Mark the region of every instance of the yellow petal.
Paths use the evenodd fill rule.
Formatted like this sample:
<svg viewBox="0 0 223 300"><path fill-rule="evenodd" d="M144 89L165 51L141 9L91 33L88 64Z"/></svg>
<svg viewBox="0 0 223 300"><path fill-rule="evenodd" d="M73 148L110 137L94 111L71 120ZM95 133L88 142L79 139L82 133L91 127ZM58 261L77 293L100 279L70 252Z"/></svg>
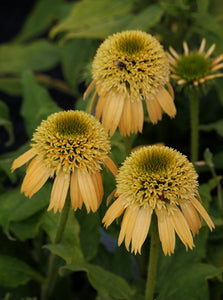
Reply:
<svg viewBox="0 0 223 300"><path fill-rule="evenodd" d="M158 218L158 225L159 235L161 242L163 251L165 255L171 255L173 252L174 254L175 244L175 233L174 228L170 219L168 215L168 212L163 209L160 210L156 209L156 213Z"/></svg>
<svg viewBox="0 0 223 300"><path fill-rule="evenodd" d="M203 53L205 48L206 43L206 39L204 38L203 38L198 52L201 53Z"/></svg>
<svg viewBox="0 0 223 300"><path fill-rule="evenodd" d="M105 104L102 116L102 124L107 131L110 131L110 136L112 136L117 128L119 123L123 108L124 104L124 99L125 99L124 95L123 95L119 93L110 92L107 98L107 100Z"/></svg>
<svg viewBox="0 0 223 300"><path fill-rule="evenodd" d="M30 198L42 187L50 176L51 172L48 168L47 169L43 163L34 158L29 165L27 169L26 175L23 181L21 188L21 193L23 193Z"/></svg>
<svg viewBox="0 0 223 300"><path fill-rule="evenodd" d="M194 197L193 196L190 200L193 205L197 210L205 221L212 232L213 227L214 229L215 227L211 219L206 211L200 202Z"/></svg>
<svg viewBox="0 0 223 300"><path fill-rule="evenodd" d="M97 173L91 174L91 178L94 185L95 190L97 198L97 202L98 206L99 207L102 201L103 195L104 194L102 180L100 172L95 172Z"/></svg>
<svg viewBox="0 0 223 300"><path fill-rule="evenodd" d="M71 178L70 189L70 193L72 208L76 211L78 208L81 209L83 202L82 195L81 197L80 189L78 184L77 169L75 169L72 173Z"/></svg>
<svg viewBox="0 0 223 300"><path fill-rule="evenodd" d="M104 161L104 163L106 166L111 172L114 176L117 176L118 174L118 170L115 164L112 160L111 158L107 157Z"/></svg>
<svg viewBox="0 0 223 300"><path fill-rule="evenodd" d="M130 135L131 131L132 123L131 103L131 101L129 97L125 97L123 109L122 114L120 118L119 127L120 132L122 136L129 135Z"/></svg>
<svg viewBox="0 0 223 300"><path fill-rule="evenodd" d="M97 103L96 108L95 117L98 119L100 119L102 113L104 109L107 99L107 95L109 94L104 95L104 94L100 96Z"/></svg>
<svg viewBox="0 0 223 300"><path fill-rule="evenodd" d="M214 43L208 50L205 55L205 59L206 58L210 57L214 50L216 45Z"/></svg>
<svg viewBox="0 0 223 300"><path fill-rule="evenodd" d="M131 101L132 119L132 125L131 132L133 133L142 132L144 119L143 105L141 100L136 100L132 102Z"/></svg>
<svg viewBox="0 0 223 300"><path fill-rule="evenodd" d="M170 219L173 225L176 232L181 240L184 244L186 248L186 250L188 245L191 250L194 246L193 239L188 225L183 215L179 209L180 208L175 207L174 210L171 211L170 215Z"/></svg>
<svg viewBox="0 0 223 300"><path fill-rule="evenodd" d="M96 82L94 79L89 85L84 94L83 97L84 101L89 96L91 92L94 88L96 84Z"/></svg>
<svg viewBox="0 0 223 300"><path fill-rule="evenodd" d="M183 45L184 50L184 54L186 57L189 53L189 49L187 44L184 40Z"/></svg>
<svg viewBox="0 0 223 300"><path fill-rule="evenodd" d="M181 204L181 208L184 216L193 234L194 235L199 232L199 230L201 227L201 222L199 217L194 207L191 203L186 203L182 205Z"/></svg>
<svg viewBox="0 0 223 300"><path fill-rule="evenodd" d="M61 212L63 208L66 198L70 182L70 175L65 173L61 170L60 170L56 176L53 186L51 194L50 204L48 208L48 211L54 208L54 213L56 213L58 209L60 213Z"/></svg>
<svg viewBox="0 0 223 300"><path fill-rule="evenodd" d="M132 235L134 227L138 214L139 210L138 208L134 208L128 207L125 212L121 225L121 228L118 240L118 245L120 245L125 237L125 245L127 250L129 251L129 247L132 237Z"/></svg>
<svg viewBox="0 0 223 300"><path fill-rule="evenodd" d="M102 221L102 222L106 224L104 224L106 228L113 222L115 218L117 218L123 213L124 209L124 200L119 197L118 199L114 201L114 203L110 206L105 215Z"/></svg>
<svg viewBox="0 0 223 300"><path fill-rule="evenodd" d="M30 149L21 155L16 159L14 160L11 168L12 172L16 169L22 166L23 165L35 156L36 154L35 150L32 148Z"/></svg>
<svg viewBox="0 0 223 300"><path fill-rule="evenodd" d="M141 248L145 240L149 230L151 219L152 211L154 210L147 208L148 209L140 208L135 224L132 235L132 252L134 251L135 255L138 251L140 255L141 253Z"/></svg>
<svg viewBox="0 0 223 300"><path fill-rule="evenodd" d="M160 105L166 114L167 113L170 117L174 117L176 114L176 108L172 97L168 91L163 87L162 87L155 96L158 101Z"/></svg>
<svg viewBox="0 0 223 300"><path fill-rule="evenodd" d="M147 99L146 102L147 111L150 119L153 124L155 124L160 120L162 119L162 110L160 105L158 101L154 98L155 99Z"/></svg>
<svg viewBox="0 0 223 300"><path fill-rule="evenodd" d="M97 195L95 189L94 184L92 180L91 175L87 172L85 172L85 173L79 170L78 171L78 182L80 190L80 192L87 210L87 213L89 213L91 209L93 212L97 211L98 207L98 202Z"/></svg>

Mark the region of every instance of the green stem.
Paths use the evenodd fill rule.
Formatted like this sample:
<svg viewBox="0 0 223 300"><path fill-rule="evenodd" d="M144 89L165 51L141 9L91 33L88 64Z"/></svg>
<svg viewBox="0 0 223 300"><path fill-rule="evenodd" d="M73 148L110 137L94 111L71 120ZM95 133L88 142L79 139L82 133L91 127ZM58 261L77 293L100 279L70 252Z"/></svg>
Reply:
<svg viewBox="0 0 223 300"><path fill-rule="evenodd" d="M194 163L198 160L198 156L199 138L199 127L198 129L199 123L199 99L197 95L193 95L195 96L190 99L190 108L191 126L191 160L194 165L196 164Z"/></svg>
<svg viewBox="0 0 223 300"><path fill-rule="evenodd" d="M125 136L125 146L126 156L130 156L129 155L131 152L132 146L132 142L130 134L129 136L127 136L129 135Z"/></svg>
<svg viewBox="0 0 223 300"><path fill-rule="evenodd" d="M47 276L45 281L42 287L41 296L41 300L48 300L50 294L53 289L56 280L58 268L56 262L57 257L55 254L51 253L49 260L49 263ZM70 197L67 197L65 204L61 213L55 236L54 243L55 244L56 244L60 243L63 237L63 234L67 223L68 217L71 201L70 202Z"/></svg>
<svg viewBox="0 0 223 300"><path fill-rule="evenodd" d="M223 207L222 198L221 181L220 183L221 180L218 177L214 168L211 163L209 164L208 165L211 171L213 178L216 180L217 184L217 194L219 205L220 210L222 210Z"/></svg>
<svg viewBox="0 0 223 300"><path fill-rule="evenodd" d="M159 249L159 236L158 232L157 219L155 215L153 215L151 223L151 237L150 252L148 268L148 272L146 285L145 300L151 300L153 299L155 283L157 265Z"/></svg>

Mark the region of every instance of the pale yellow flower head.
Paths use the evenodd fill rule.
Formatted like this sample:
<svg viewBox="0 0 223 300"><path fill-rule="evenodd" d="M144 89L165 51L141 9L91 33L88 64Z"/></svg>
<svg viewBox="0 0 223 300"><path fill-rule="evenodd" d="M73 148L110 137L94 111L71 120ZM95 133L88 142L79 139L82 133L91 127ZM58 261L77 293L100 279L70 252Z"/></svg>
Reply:
<svg viewBox="0 0 223 300"><path fill-rule="evenodd" d="M192 164L188 161L186 157L179 152L171 148L164 146L145 146L134 152L128 157L120 168L117 178L117 192L118 198L111 206L108 210L103 220L106 226L110 225L114 219L120 215L125 211L121 227L119 238L119 245L125 239L126 248L129 249L130 242L132 242L132 251L140 253L142 245L147 235L150 225L152 213L155 211L158 219L158 224L159 234L164 253L169 255L174 252L175 244L175 231L186 247L192 248L194 246L192 234L198 233L201 226L200 219L196 211L197 210L205 220L211 230L214 226L209 216L199 201L197 174L194 169Z"/></svg>
<svg viewBox="0 0 223 300"><path fill-rule="evenodd" d="M103 192L102 180L100 174L101 164L105 164L115 175L117 173L115 165L107 155L110 150L110 143L106 132L98 120L89 114L81 111L70 111L54 113L41 123L34 133L31 146L32 148L19 157L13 162L12 169L13 171L27 162L32 159L26 171L26 175L21 186L21 191L30 198L41 188L48 179L56 174L51 195L50 204L48 210L54 208L54 212L62 210L67 194L70 185L70 196L73 209L81 208L82 204L84 203L88 212L97 210L102 200Z"/></svg>
<svg viewBox="0 0 223 300"><path fill-rule="evenodd" d="M92 64L92 68L93 80L86 92L85 95L86 98L96 84L96 91L99 97L96 109L96 118L102 117L102 124L112 135L118 126L122 135L128 135L134 132L142 131L143 121L143 113L142 100L146 101L147 108L151 121L155 123L162 118L162 109L170 116L174 118L176 111L173 101L173 92L169 82L169 64L167 56L161 45L157 39L149 34L138 30L132 30L114 34L105 40L98 49ZM165 87L167 85L169 92Z"/></svg>

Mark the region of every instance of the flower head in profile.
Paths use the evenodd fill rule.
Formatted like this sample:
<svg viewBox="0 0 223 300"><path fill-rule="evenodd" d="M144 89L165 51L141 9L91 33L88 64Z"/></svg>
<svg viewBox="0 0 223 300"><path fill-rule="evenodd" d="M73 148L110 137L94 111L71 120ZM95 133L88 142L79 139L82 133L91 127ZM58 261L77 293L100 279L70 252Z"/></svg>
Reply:
<svg viewBox="0 0 223 300"><path fill-rule="evenodd" d="M215 43L205 52L206 39L203 39L200 46L199 50L194 51L190 51L186 42L183 43L184 53L181 55L176 52L171 46L170 49L170 53L168 55L170 62L172 72L171 77L175 79L178 85L183 87L186 86L200 86L206 82L218 77L222 77L223 73L219 73L218 70L223 68L223 62L222 64L223 57L223 53L214 59L211 58L212 52L213 54L215 47Z"/></svg>
<svg viewBox="0 0 223 300"><path fill-rule="evenodd" d="M98 94L98 99L96 107L96 118L102 119L102 123L106 130L110 131L110 135L113 135L118 126L122 135L128 135L142 131L144 117L142 100L146 101L147 110L152 123L157 123L162 117L162 110L171 117L175 117L176 111L173 99L173 91L169 82L169 64L167 56L158 40L154 37L142 31L133 30L131 31L124 31L108 37L100 46L93 61L92 68L93 80L86 91L84 97L85 99L96 85L96 89L95 98Z"/></svg>
<svg viewBox="0 0 223 300"><path fill-rule="evenodd" d="M120 168L120 172L117 176L117 191L118 199L110 206L105 215L103 221L107 227L118 217L124 212L121 228L118 241L119 246L125 239L125 245L128 251L131 241L131 251L135 253L140 252L149 230L152 214L155 212L158 222L158 230L164 254L169 255L174 252L175 246L175 231L187 249L194 247L192 235L198 233L201 226L201 222L198 213L203 217L211 230L214 226L209 216L199 200L197 174L192 165L183 154L173 149L165 146L145 146L134 152L128 157Z"/></svg>
<svg viewBox="0 0 223 300"><path fill-rule="evenodd" d="M33 135L31 149L20 156L12 163L12 171L31 160L26 171L26 174L21 187L21 192L30 198L42 187L49 178L56 174L51 194L50 203L48 210L54 208L54 212L61 211L64 205L68 190L70 185L70 193L71 203L74 210L81 208L84 202L88 213L91 209L94 213L98 208L102 200L103 192L102 179L100 174L101 164L105 164L115 175L116 168L113 162L107 155L110 150L108 135L98 120L86 113L81 111L71 111L55 113L51 115L45 120L37 128Z"/></svg>

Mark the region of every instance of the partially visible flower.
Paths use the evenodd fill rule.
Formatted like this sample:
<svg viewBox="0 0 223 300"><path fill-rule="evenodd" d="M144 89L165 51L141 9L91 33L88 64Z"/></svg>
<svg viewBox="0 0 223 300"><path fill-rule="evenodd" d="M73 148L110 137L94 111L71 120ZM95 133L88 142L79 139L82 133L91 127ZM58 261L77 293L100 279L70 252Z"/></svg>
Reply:
<svg viewBox="0 0 223 300"><path fill-rule="evenodd" d="M64 205L68 190L70 185L70 191L71 203L74 210L82 207L83 201L86 207L88 213L91 209L94 213L98 208L102 200L103 192L102 180L100 172L101 164L105 164L114 174L118 173L112 160L107 155L110 150L108 135L98 120L86 113L81 111L71 111L55 113L51 115L45 120L41 124L34 133L30 150L18 157L12 164L12 171L28 162L32 159L28 166L20 191L30 198L42 187L49 178L56 174L51 194L50 203L48 210L54 208L54 212L61 211Z"/></svg>
<svg viewBox="0 0 223 300"><path fill-rule="evenodd" d="M125 211L118 240L119 246L125 239L125 245L128 251L131 241L131 251L135 253L141 253L141 248L145 240L148 233L153 212L156 213L158 220L158 230L164 254L169 255L174 252L175 246L175 231L187 249L194 247L192 234L198 233L201 226L201 222L197 212L204 218L210 229L214 228L214 225L206 211L199 200L197 174L192 165L183 154L173 149L165 146L146 146L134 152L128 157L120 168L120 172L117 176L117 191L118 199L110 206L105 215L103 221L107 227L118 217Z"/></svg>
<svg viewBox="0 0 223 300"><path fill-rule="evenodd" d="M175 117L176 111L173 99L173 91L169 81L169 64L167 56L159 42L151 35L141 31L131 30L133 31L124 31L110 36L102 43L98 49L92 65L93 80L86 91L84 97L85 99L96 85L96 93L99 97L96 107L96 116L99 120L102 116L102 123L106 130L110 131L111 137L118 126L122 135L128 135L142 131L144 117L142 100L146 101L147 110L152 123L157 123L162 117L162 110L171 117Z"/></svg>
<svg viewBox="0 0 223 300"><path fill-rule="evenodd" d="M221 63L223 59L223 54L219 55L218 57L214 59L210 58L215 48L215 43L205 52L206 39L203 39L200 46L199 50L191 51L190 53L188 46L186 42L183 42L184 54L180 55L171 47L169 48L171 54L168 54L171 66L171 70L172 72L171 77L177 80L177 84L183 86L188 85L192 85L196 86L201 85L205 82L209 80L223 76L223 73L216 72L223 67L223 63Z"/></svg>

